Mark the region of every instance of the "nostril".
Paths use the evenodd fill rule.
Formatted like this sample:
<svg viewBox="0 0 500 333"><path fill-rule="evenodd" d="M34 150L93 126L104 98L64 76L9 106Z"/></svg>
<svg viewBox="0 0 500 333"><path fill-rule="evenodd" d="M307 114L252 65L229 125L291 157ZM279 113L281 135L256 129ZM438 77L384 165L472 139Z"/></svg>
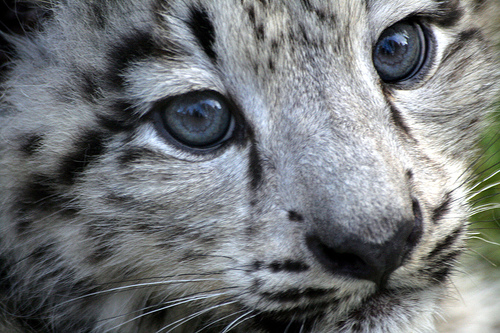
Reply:
<svg viewBox="0 0 500 333"><path fill-rule="evenodd" d="M327 246L324 244L317 238L313 236L309 236L306 241L309 248L320 262L322 263L325 268L334 273L340 274L344 273L360 277L366 275L366 272L370 270L369 265L357 255L352 253L342 253L335 249Z"/></svg>
<svg viewBox="0 0 500 333"><path fill-rule="evenodd" d="M312 235L306 236L306 243L311 252L312 252L320 263L328 270L333 273L341 275L352 276L358 278L372 280L379 280L378 274L374 271L373 267L360 256L354 253L345 251L345 250L338 248L336 249L323 244L319 238Z"/></svg>

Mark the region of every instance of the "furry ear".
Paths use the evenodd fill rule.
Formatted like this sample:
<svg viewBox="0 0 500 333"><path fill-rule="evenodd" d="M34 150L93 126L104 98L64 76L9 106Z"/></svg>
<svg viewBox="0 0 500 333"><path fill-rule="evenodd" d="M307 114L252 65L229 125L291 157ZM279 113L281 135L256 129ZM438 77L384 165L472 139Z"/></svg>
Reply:
<svg viewBox="0 0 500 333"><path fill-rule="evenodd" d="M0 69L3 68L10 58L13 50L12 46L8 39L7 35L19 36L23 36L38 27L41 20L49 15L49 1L26 0L22 1L16 0L0 0Z"/></svg>

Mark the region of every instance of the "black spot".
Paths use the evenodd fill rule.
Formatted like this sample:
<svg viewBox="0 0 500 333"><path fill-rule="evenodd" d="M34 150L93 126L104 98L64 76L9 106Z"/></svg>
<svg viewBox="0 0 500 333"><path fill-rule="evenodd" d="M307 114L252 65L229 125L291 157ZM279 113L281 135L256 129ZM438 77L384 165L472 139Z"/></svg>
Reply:
<svg viewBox="0 0 500 333"><path fill-rule="evenodd" d="M42 174L35 174L30 177L30 181L20 188L19 196L16 205L15 209L19 211L21 216L31 211L36 210L44 212L56 212L60 214L69 215L76 214L78 210L74 204L77 201L73 198L67 197L62 195L58 188L59 179L54 179Z"/></svg>
<svg viewBox="0 0 500 333"><path fill-rule="evenodd" d="M256 35L256 39L259 40L263 41L265 38L265 29L263 24L260 24L256 26L255 31Z"/></svg>
<svg viewBox="0 0 500 333"><path fill-rule="evenodd" d="M307 11L314 11L315 8L312 5L309 0L301 0L301 1L303 5Z"/></svg>
<svg viewBox="0 0 500 333"><path fill-rule="evenodd" d="M256 271L261 270L264 266L264 262L262 261L256 260L258 261L254 261L251 266L252 270Z"/></svg>
<svg viewBox="0 0 500 333"><path fill-rule="evenodd" d="M108 72L106 76L111 84L118 87L123 87L125 83L122 75L125 71L132 63L157 55L160 49L154 40L152 33L148 31L132 30L132 29L115 44L111 46L108 56L109 60L109 65ZM165 49L163 52L167 52Z"/></svg>
<svg viewBox="0 0 500 333"><path fill-rule="evenodd" d="M212 21L211 21L207 12L204 8L191 8L190 18L188 22L190 28L192 32L197 39L204 51L208 56L214 63L217 59L217 55L214 49L215 40L216 36L214 27Z"/></svg>
<svg viewBox="0 0 500 333"><path fill-rule="evenodd" d="M77 177L82 173L83 173L90 163L98 158L105 151L103 140L104 142L104 137L102 133L97 132L93 130L88 131L83 133L75 143L73 149L75 149L60 160L60 178L63 183L70 185L74 184Z"/></svg>
<svg viewBox="0 0 500 333"><path fill-rule="evenodd" d="M98 99L102 97L99 84L97 79L96 74L92 73L88 71L82 71L79 75L81 79L81 94L83 99L91 103L93 103Z"/></svg>
<svg viewBox="0 0 500 333"><path fill-rule="evenodd" d="M457 24L459 20L463 17L464 13L462 9L460 8L460 4L459 0L434 0L439 3L439 9L443 11L443 14L437 17L434 21L438 24L443 27L450 27Z"/></svg>
<svg viewBox="0 0 500 333"><path fill-rule="evenodd" d="M104 1L100 1L95 3L90 3L91 15L93 19L92 21L97 28L100 29L105 29L107 24L107 18L108 14L106 12L106 2Z"/></svg>
<svg viewBox="0 0 500 333"><path fill-rule="evenodd" d="M248 172L251 180L250 183L252 189L256 189L262 181L263 173L260 156L255 142L253 142L250 149L249 160L249 168Z"/></svg>
<svg viewBox="0 0 500 333"><path fill-rule="evenodd" d="M447 194L441 205L433 210L432 215L432 220L436 225L442 217L450 211L451 198L449 194Z"/></svg>
<svg viewBox="0 0 500 333"><path fill-rule="evenodd" d="M22 142L21 148L20 148L22 152L29 156L31 156L37 152L43 145L43 136L38 134L32 134L27 136L27 138L21 138L20 142Z"/></svg>
<svg viewBox="0 0 500 333"><path fill-rule="evenodd" d="M275 64L273 59L271 58L269 58L268 63L268 67L271 72L274 72L275 70Z"/></svg>
<svg viewBox="0 0 500 333"><path fill-rule="evenodd" d="M299 213L295 211L289 211L288 214L288 219L291 221L298 222L302 222L304 221L304 217Z"/></svg>
<svg viewBox="0 0 500 333"><path fill-rule="evenodd" d="M248 8L248 13L250 21L255 28L256 24L255 8L252 6Z"/></svg>

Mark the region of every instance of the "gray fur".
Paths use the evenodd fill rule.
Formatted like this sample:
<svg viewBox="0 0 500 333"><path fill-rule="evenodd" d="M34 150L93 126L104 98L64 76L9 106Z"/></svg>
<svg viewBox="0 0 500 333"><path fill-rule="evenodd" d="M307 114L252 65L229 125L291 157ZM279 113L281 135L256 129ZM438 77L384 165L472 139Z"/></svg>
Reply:
<svg viewBox="0 0 500 333"><path fill-rule="evenodd" d="M306 331L315 332L435 332L442 299L448 298L451 269L465 245L469 208L466 188L478 136L497 90L500 77L485 16L492 11L484 1L348 1L154 0L89 1L69 0L55 3L40 32L16 41L17 55L2 86L0 110L0 208L2 283L0 331L6 332L226 332ZM213 90L232 100L241 114L237 120L247 124L240 139L212 153L196 154L162 138L148 116L157 101L196 90ZM310 234L331 246L346 246L346 239L375 248L396 241L408 221L418 221L421 214L421 233L410 253L381 288L371 281L343 275L325 269L306 242ZM372 48L383 30L397 22L414 15L421 16L436 45L424 76L398 86L382 83L372 63ZM202 13L213 26L213 44L199 39L189 23L193 12Z"/></svg>

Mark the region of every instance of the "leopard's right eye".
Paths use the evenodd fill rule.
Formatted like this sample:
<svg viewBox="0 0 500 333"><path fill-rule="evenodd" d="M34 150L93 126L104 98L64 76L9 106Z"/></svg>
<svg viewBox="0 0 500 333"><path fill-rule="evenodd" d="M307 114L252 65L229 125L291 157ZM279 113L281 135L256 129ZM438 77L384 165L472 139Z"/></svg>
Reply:
<svg viewBox="0 0 500 333"><path fill-rule="evenodd" d="M227 102L223 96L218 93L211 91L196 91L170 98L165 101L160 102L155 108L157 124L163 133L169 135L179 143L190 148L201 149L206 149L213 148L217 146L230 138L234 127L234 120Z"/></svg>
<svg viewBox="0 0 500 333"><path fill-rule="evenodd" d="M381 79L387 83L396 83L410 79L417 74L422 67L426 59L427 47L426 36L419 23L403 21L395 24L384 31L379 38L373 51L373 63Z"/></svg>

